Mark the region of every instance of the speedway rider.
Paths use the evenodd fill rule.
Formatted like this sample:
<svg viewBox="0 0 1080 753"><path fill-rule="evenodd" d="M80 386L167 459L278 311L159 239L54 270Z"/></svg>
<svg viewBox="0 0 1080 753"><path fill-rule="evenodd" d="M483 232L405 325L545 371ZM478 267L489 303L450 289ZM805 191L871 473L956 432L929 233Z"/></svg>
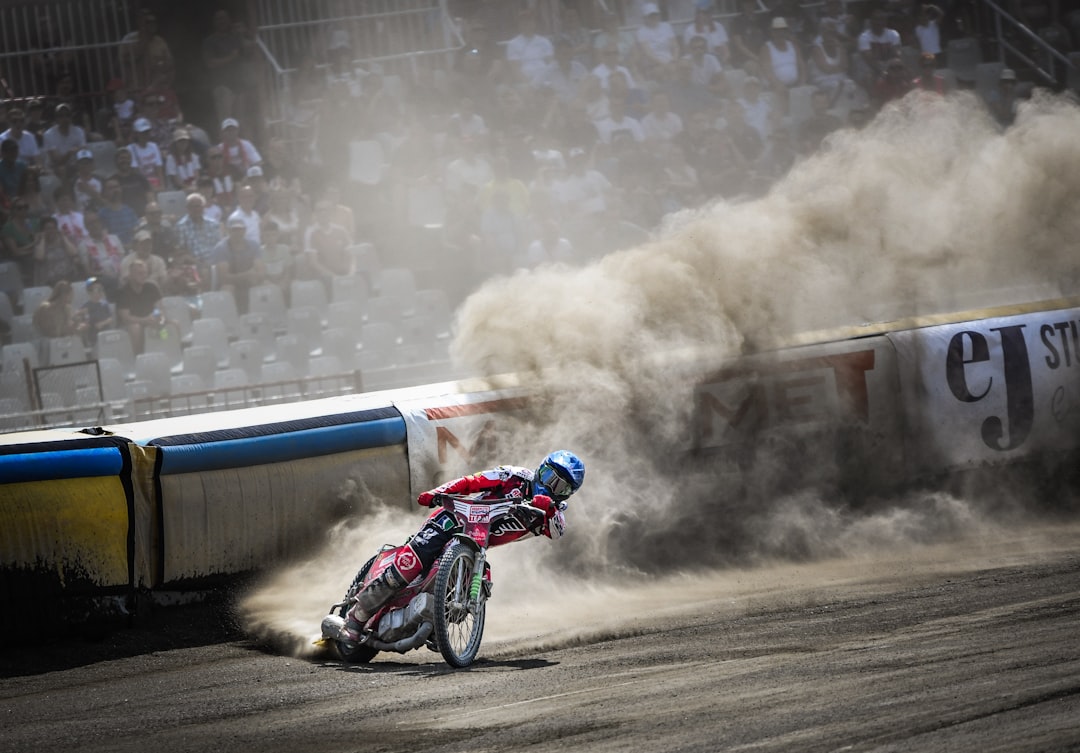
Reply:
<svg viewBox="0 0 1080 753"><path fill-rule="evenodd" d="M584 478L584 465L576 455L568 451L560 450L551 453L543 460L535 472L525 467L503 465L454 480L417 496L418 505L435 508L418 532L401 548L390 566L355 596L356 602L347 615L343 638L359 643L363 627L375 612L399 591L432 566L451 537L462 530L453 515L442 506L443 495L477 494L477 500L507 498L521 501L491 523L489 546L496 546L520 539L530 533L555 539L562 536L565 526L564 512L567 499L580 488Z"/></svg>

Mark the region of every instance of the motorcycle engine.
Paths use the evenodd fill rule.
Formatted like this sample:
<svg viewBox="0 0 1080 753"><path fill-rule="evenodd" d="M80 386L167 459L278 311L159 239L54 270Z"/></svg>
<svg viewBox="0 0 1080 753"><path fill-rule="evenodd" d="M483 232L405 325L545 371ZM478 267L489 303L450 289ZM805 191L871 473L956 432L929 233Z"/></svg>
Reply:
<svg viewBox="0 0 1080 753"><path fill-rule="evenodd" d="M376 634L379 640L386 642L393 642L413 635L422 623L433 621L434 596L426 592L420 592L404 607L390 611L381 618L376 629Z"/></svg>

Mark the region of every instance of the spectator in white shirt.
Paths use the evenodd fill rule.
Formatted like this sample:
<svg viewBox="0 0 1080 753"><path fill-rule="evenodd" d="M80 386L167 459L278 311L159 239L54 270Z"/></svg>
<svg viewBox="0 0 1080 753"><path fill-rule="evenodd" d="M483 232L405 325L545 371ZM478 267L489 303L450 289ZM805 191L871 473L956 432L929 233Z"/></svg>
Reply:
<svg viewBox="0 0 1080 753"><path fill-rule="evenodd" d="M55 174L65 177L69 176L74 170L75 154L86 145L85 131L79 126L73 124L71 106L62 102L55 109L56 123L43 133L43 149L47 158L47 168Z"/></svg>
<svg viewBox="0 0 1080 753"><path fill-rule="evenodd" d="M127 147L132 155L134 167L146 178L154 191L160 191L165 189L164 174L164 161L159 146L149 138L153 126L148 119L140 118L135 121L133 127L135 140Z"/></svg>
<svg viewBox="0 0 1080 753"><path fill-rule="evenodd" d="M716 76L722 74L723 68L718 58L714 55L708 52L708 43L704 36L693 36L689 42L688 47L688 53L685 59L690 68L690 80L695 84L705 87L711 86Z"/></svg>
<svg viewBox="0 0 1080 753"><path fill-rule="evenodd" d="M525 10L520 13L519 18L520 33L507 42L506 52L507 60L516 65L523 78L533 86L540 84L548 65L554 56L554 48L550 41L536 32L537 23L533 11Z"/></svg>
<svg viewBox="0 0 1080 753"><path fill-rule="evenodd" d="M619 72L623 73L630 88L637 88L633 78L628 68L619 63L619 51L617 47L612 46L604 49L601 53L601 62L592 70L592 74L597 77L600 81L602 87L606 92L609 87L609 79L612 73Z"/></svg>
<svg viewBox="0 0 1080 753"><path fill-rule="evenodd" d="M642 62L648 76L657 81L662 78L664 69L668 68L678 58L678 39L670 24L661 20L659 8L652 2L643 4L642 11L645 23L639 27L636 35L642 52Z"/></svg>
<svg viewBox="0 0 1080 753"><path fill-rule="evenodd" d="M34 133L24 130L25 118L25 112L17 107L8 112L7 120L9 128L0 134L0 142L10 139L15 141L19 146L19 157L29 165L38 164L40 160L40 149Z"/></svg>
<svg viewBox="0 0 1080 753"><path fill-rule="evenodd" d="M663 143L670 142L681 134L683 130L683 123L679 115L671 111L669 97L665 91L657 91L652 94L650 101L650 111L642 118L641 125L648 140Z"/></svg>

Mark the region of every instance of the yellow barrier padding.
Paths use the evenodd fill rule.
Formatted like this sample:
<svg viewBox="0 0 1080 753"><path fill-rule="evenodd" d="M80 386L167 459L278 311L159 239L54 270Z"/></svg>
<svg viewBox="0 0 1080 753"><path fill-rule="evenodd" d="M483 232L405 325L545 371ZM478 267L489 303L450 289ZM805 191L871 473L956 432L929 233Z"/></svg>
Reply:
<svg viewBox="0 0 1080 753"><path fill-rule="evenodd" d="M0 486L0 567L55 572L61 587L69 587L68 578L86 579L90 584L101 587L128 585L127 543L128 533L128 508L124 489L118 477L93 477L7 484Z"/></svg>

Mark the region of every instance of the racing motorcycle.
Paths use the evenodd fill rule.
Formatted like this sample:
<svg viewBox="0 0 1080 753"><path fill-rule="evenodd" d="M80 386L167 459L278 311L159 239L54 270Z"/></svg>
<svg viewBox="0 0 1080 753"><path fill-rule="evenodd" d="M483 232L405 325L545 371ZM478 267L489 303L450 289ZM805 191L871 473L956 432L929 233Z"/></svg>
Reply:
<svg viewBox="0 0 1080 753"><path fill-rule="evenodd" d="M315 643L333 645L344 662L367 663L380 651L403 653L425 646L440 653L447 663L458 669L470 665L478 653L484 628L486 604L492 589L491 570L486 558L492 520L508 512L517 499L489 499L479 502L471 497L439 494L438 501L453 514L462 529L447 542L440 556L427 573L418 576L372 616L365 625L359 643L341 639L346 616L358 592L392 565L401 546L386 545L361 568L342 601L333 605L322 623L322 639Z"/></svg>

